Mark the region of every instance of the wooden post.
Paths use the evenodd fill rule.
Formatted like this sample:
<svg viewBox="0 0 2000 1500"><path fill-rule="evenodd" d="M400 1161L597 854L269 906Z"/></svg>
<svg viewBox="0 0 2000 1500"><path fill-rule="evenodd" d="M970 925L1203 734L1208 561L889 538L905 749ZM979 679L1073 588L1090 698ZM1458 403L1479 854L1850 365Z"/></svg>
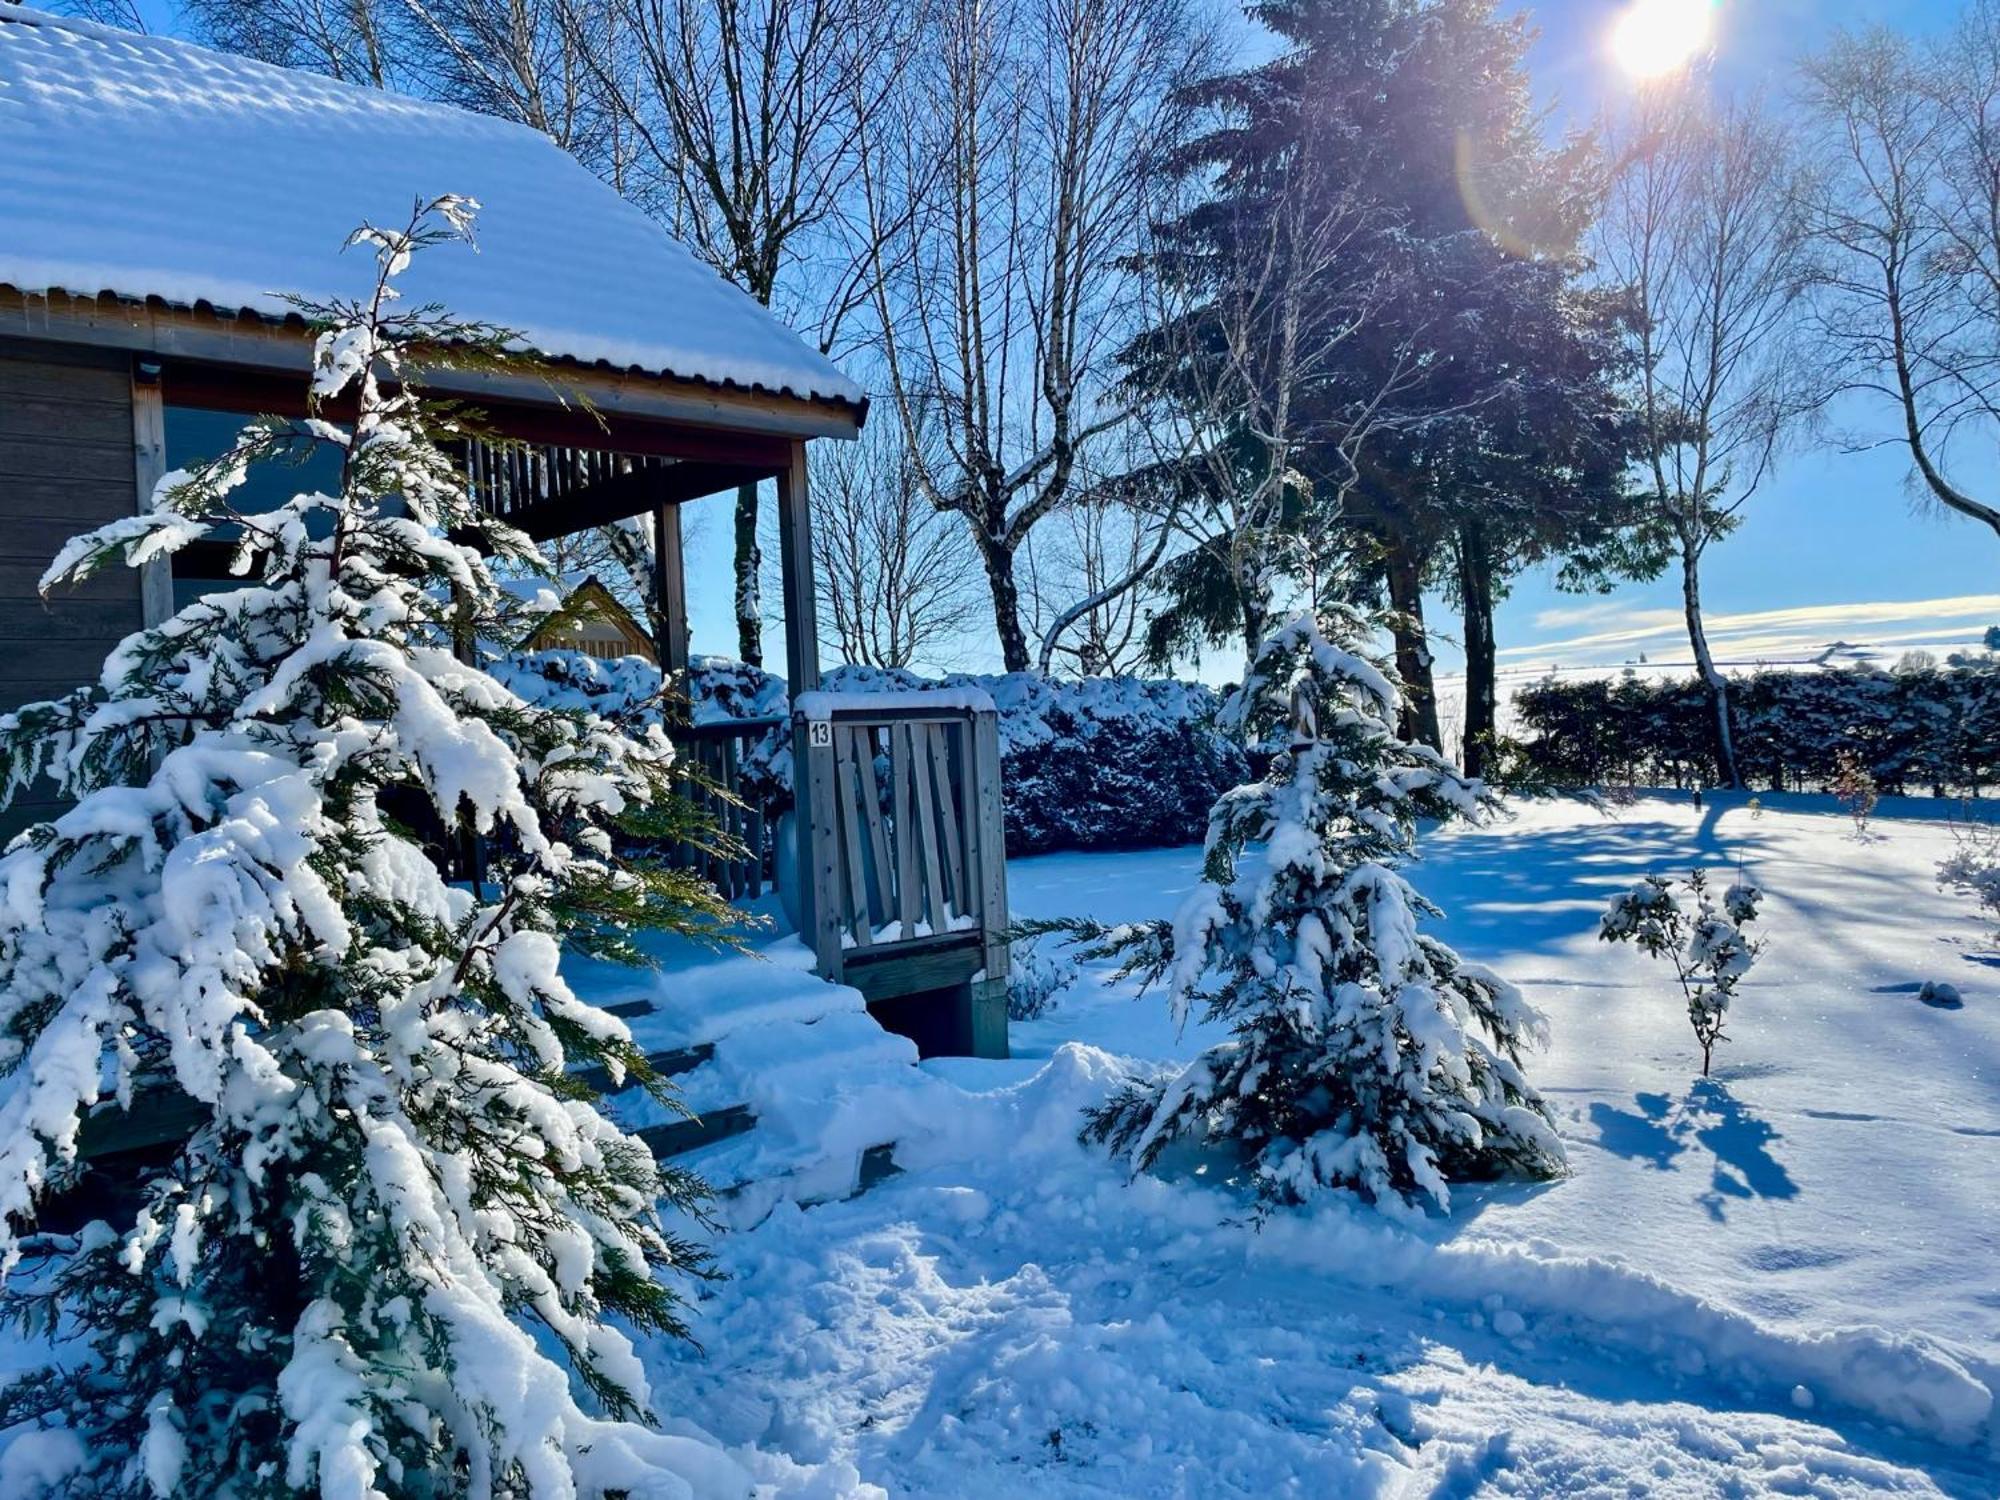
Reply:
<svg viewBox="0 0 2000 1500"><path fill-rule="evenodd" d="M835 760L830 722L824 731L825 743L815 748L810 742L811 729L804 714L793 714L794 825L799 846L795 852L801 890L801 934L819 956L818 973L831 980L840 981L845 968L838 917L844 903L841 881L838 808L834 793ZM819 687L819 672L812 536L804 441L793 443L788 466L777 476L777 506L788 685L794 701Z"/></svg>
<svg viewBox="0 0 2000 1500"><path fill-rule="evenodd" d="M143 514L149 507L156 486L166 472L164 400L158 364L136 360L131 386L135 461L136 510ZM143 625L150 627L165 622L174 612L170 557L161 556L148 560L139 570Z"/></svg>
<svg viewBox="0 0 2000 1500"><path fill-rule="evenodd" d="M820 680L811 517L806 472L805 446L802 440L793 444L789 466L777 478L779 538L789 689L794 696L817 689Z"/></svg>
<svg viewBox="0 0 2000 1500"><path fill-rule="evenodd" d="M973 821L978 833L977 874L985 975L969 985L971 1052L977 1057L1006 1058L1009 1054L1006 1004L1011 949L1005 934L1009 924L1000 755L997 712L981 711L972 716L969 795L975 802Z"/></svg>
<svg viewBox="0 0 2000 1500"><path fill-rule="evenodd" d="M665 638L658 642L661 670L668 674L685 670L689 659L688 617L681 518L678 505L655 506L654 519L655 588L659 615L665 628Z"/></svg>
<svg viewBox="0 0 2000 1500"><path fill-rule="evenodd" d="M801 935L818 957L817 973L838 983L845 973L842 915L846 904L843 887L838 802L836 796L835 726L828 720L817 721L820 734L802 712L793 714L795 807L794 820L800 845L797 865L801 889ZM869 920L865 908L858 919Z"/></svg>

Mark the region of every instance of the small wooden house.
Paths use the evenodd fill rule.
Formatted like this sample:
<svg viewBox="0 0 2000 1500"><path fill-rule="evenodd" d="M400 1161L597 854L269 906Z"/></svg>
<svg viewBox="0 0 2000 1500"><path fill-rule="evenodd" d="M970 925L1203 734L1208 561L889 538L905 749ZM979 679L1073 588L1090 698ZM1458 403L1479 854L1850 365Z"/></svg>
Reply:
<svg viewBox="0 0 2000 1500"><path fill-rule="evenodd" d="M140 506L165 471L219 450L247 414L302 414L310 346L293 298L323 303L357 294L371 273L363 251L342 252L359 223L402 224L415 203L449 192L479 200L479 252L443 248L417 259L403 294L512 331L540 365L533 374L456 373L434 383L478 404L509 445L470 445L462 459L479 502L540 539L640 516L654 528L666 669L684 666L688 648L678 506L747 482L775 481L798 809L801 927L826 977L848 981L941 1049L1004 1055L1005 903L996 732L991 710L958 702L889 706L820 693L807 479L809 443L854 438L867 414L863 391L755 302L719 278L545 137L518 124L11 5L0 9L0 708L60 693L96 675L111 645L226 580L222 547L201 548L43 603L36 582L65 538ZM54 807L31 799L3 814L7 834Z"/></svg>
<svg viewBox="0 0 2000 1500"><path fill-rule="evenodd" d="M652 639L628 611L596 576L591 574L566 592L560 605L541 620L521 643L524 650L568 650L600 660L614 660L634 655L658 666L658 656Z"/></svg>

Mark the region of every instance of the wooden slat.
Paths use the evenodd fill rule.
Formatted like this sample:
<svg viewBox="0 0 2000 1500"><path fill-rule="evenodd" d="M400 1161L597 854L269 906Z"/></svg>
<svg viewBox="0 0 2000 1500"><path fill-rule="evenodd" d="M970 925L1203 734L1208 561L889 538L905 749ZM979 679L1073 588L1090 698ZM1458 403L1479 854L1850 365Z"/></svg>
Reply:
<svg viewBox="0 0 2000 1500"><path fill-rule="evenodd" d="M962 821L962 788L954 772L954 763L949 752L949 742L957 736L943 725L924 726L930 742L930 759L939 783L939 828L945 872L949 887L948 905L959 913L970 915L974 908L968 890L963 854Z"/></svg>
<svg viewBox="0 0 2000 1500"><path fill-rule="evenodd" d="M913 938L918 917L918 884L914 876L914 831L911 825L911 770L907 727L893 726L889 729L891 800L895 850L895 879L900 936L906 940Z"/></svg>
<svg viewBox="0 0 2000 1500"><path fill-rule="evenodd" d="M866 725L845 725L836 729L836 733L847 733L855 739L857 764L861 769L861 809L867 835L873 873L872 889L878 909L885 923L894 909L894 868L880 789L875 767L877 752L874 728Z"/></svg>
<svg viewBox="0 0 2000 1500"><path fill-rule="evenodd" d="M846 904L843 925L852 933L857 949L873 946L873 924L860 844L860 818L854 781L854 761L851 736L835 733L835 776L837 781L842 863L846 872Z"/></svg>
<svg viewBox="0 0 2000 1500"><path fill-rule="evenodd" d="M915 830L914 845L922 866L922 892L926 909L923 919L935 934L948 931L949 927L939 867L937 812L933 797L930 726L910 725L903 730L909 740L914 798Z"/></svg>

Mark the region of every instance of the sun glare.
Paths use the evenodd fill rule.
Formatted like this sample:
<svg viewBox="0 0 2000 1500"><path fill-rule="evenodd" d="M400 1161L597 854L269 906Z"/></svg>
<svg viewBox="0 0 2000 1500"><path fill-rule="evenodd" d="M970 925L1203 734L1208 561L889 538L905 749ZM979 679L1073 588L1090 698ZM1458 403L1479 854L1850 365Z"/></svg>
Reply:
<svg viewBox="0 0 2000 1500"><path fill-rule="evenodd" d="M1679 71L1695 59L1710 42L1715 0L1634 0L1614 24L1610 47L1618 64L1631 78L1652 79Z"/></svg>

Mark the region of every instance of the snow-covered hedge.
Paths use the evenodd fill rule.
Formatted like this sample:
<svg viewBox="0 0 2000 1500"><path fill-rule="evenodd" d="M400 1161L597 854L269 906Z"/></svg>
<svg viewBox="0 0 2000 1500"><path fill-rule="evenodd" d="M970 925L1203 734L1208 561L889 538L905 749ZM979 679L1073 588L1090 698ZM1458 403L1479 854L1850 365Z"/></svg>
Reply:
<svg viewBox="0 0 2000 1500"><path fill-rule="evenodd" d="M2000 656L1959 656L1946 666L1893 671L1863 668L1817 671L1763 671L1732 679L1730 694L1738 757L1746 782L1776 790L1829 789L1839 777L1843 752L1853 754L1881 792L1957 794L2000 783ZM1524 734L1518 749L1527 778L1568 785L1712 783L1719 779L1707 702L1697 682L1632 679L1542 682L1521 691L1514 704Z"/></svg>
<svg viewBox="0 0 2000 1500"><path fill-rule="evenodd" d="M1249 767L1237 745L1213 727L1220 696L1202 684L1126 677L1051 680L1032 673L996 675L957 674L929 680L907 671L848 666L827 673L826 688L846 692L979 688L991 696L999 713L1008 851L1015 855L1071 850L1159 847L1201 841L1211 806L1221 792L1247 779Z"/></svg>
<svg viewBox="0 0 2000 1500"><path fill-rule="evenodd" d="M1008 849L1014 855L1073 849L1125 849L1199 842L1205 830L1209 808L1222 791L1249 778L1242 750L1213 727L1219 696L1205 685L1124 677L1053 681L1034 674L954 675L932 680L904 670L846 666L827 672L822 687L837 692L897 692L978 688L990 695L999 711ZM494 674L523 697L554 706L585 707L620 720L658 715L661 673L638 657L608 663L564 650L517 654L495 667ZM785 716L789 703L782 678L727 658L701 657L690 672L691 715L697 724ZM791 759L787 735L773 728L744 752L746 786L780 806L790 797Z"/></svg>

